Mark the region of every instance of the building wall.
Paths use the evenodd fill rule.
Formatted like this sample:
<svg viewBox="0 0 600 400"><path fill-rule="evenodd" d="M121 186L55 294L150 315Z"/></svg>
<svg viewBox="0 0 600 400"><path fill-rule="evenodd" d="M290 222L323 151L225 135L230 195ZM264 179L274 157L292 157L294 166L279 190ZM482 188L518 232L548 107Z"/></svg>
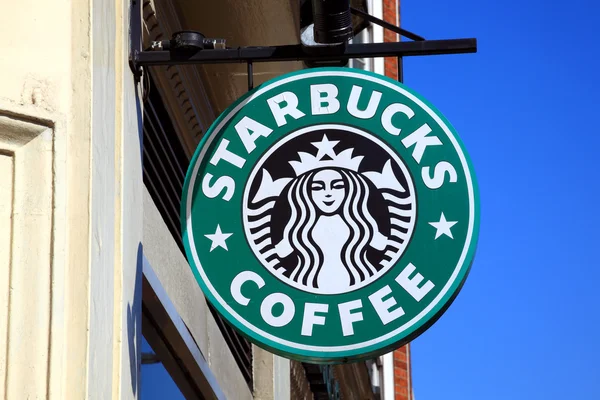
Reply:
<svg viewBox="0 0 600 400"><path fill-rule="evenodd" d="M311 390L309 382L306 375L306 372L302 363L298 361L292 360L290 362L290 394L291 400L312 400L314 396Z"/></svg>
<svg viewBox="0 0 600 400"><path fill-rule="evenodd" d="M191 334L215 376L220 387L227 398L243 400L252 399L252 393L245 381L212 315L209 310L203 294L185 258L171 235L149 193L145 188L143 197L144 217L143 227L144 231L143 239L145 248L144 253L169 297Z"/></svg>
<svg viewBox="0 0 600 400"><path fill-rule="evenodd" d="M410 358L410 345L406 345L398 349L393 352L394 370L394 384L395 400L413 400L412 391L412 386Z"/></svg>
<svg viewBox="0 0 600 400"><path fill-rule="evenodd" d="M0 64L3 68L0 82L0 397L10 399L33 398L80 399L133 398L137 397L137 373L139 322L136 311L137 263L141 237L141 177L139 127L141 109L137 103L133 77L127 66L128 1L108 0L47 2L24 0L17 2L4 2L0 20L0 33L5 39L0 46Z"/></svg>
<svg viewBox="0 0 600 400"><path fill-rule="evenodd" d="M144 235L145 255L200 349L227 398L236 399L286 399L290 392L290 380L289 361L253 346L253 378L249 387L242 374L231 351L212 314L186 260L164 222L159 211L149 193L144 193ZM242 84L235 87L235 91L247 90L246 79L231 71L238 66L219 65L212 68L220 71L219 76L231 75L231 79L207 79L198 66L184 66L152 67L151 74L162 100L171 120L174 132L167 133L180 141L186 153L190 158L203 134L217 116L214 111L215 101L209 94L209 87L220 81L221 102L224 96L233 101L232 93L228 86L233 86L232 80ZM163 40L189 24L185 19L199 12L207 19L206 4L188 1L172 2L160 0L148 0L143 2L143 17L144 47L149 46L152 40ZM210 13L211 25L223 30L248 28L248 32L255 32L256 19L261 13L225 13L213 8ZM287 4L278 8L273 6L270 12L281 13L280 20L289 12ZM215 32L204 29L207 25L200 20L191 24L196 27L202 26L204 34L210 35ZM262 31L261 35L267 35L267 31Z"/></svg>

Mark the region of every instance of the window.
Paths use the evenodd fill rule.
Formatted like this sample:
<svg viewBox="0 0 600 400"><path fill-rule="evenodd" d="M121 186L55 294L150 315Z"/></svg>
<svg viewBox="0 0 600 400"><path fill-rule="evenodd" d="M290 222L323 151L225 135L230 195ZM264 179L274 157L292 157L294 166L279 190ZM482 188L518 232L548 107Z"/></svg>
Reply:
<svg viewBox="0 0 600 400"><path fill-rule="evenodd" d="M140 398L146 400L158 399L185 400L185 398L173 380L144 337L142 340L142 357L140 394Z"/></svg>

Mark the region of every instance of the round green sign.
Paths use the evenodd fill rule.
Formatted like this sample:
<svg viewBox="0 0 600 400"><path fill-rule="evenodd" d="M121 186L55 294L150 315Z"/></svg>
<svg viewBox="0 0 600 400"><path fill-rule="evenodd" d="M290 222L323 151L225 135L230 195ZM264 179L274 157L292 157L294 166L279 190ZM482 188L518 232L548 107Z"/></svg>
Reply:
<svg viewBox="0 0 600 400"><path fill-rule="evenodd" d="M243 96L216 120L197 149L187 173L182 197L181 218L187 256L198 283L211 303L228 322L255 343L285 357L321 363L353 361L382 354L407 343L434 323L451 303L464 282L474 256L478 232L478 195L474 174L467 155L453 128L434 107L399 83L376 74L347 68L316 68L287 74L264 84Z"/></svg>

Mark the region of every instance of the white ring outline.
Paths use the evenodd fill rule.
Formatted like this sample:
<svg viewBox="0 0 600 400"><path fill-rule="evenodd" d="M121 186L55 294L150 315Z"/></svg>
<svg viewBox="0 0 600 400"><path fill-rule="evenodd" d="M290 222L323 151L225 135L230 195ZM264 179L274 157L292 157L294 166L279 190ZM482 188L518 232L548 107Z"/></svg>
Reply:
<svg viewBox="0 0 600 400"><path fill-rule="evenodd" d="M453 285L464 264L471 244L475 221L475 201L474 188L469 166L461 147L449 128L433 110L421 100L401 87L371 75L360 73L340 71L319 71L321 72L303 73L297 74L274 82L261 88L238 104L224 117L206 140L193 168L186 196L186 224L188 235L189 246L194 262L193 267L213 296L226 311L240 323L251 331L272 342L295 349L316 352L340 352L357 350L372 346L392 338L410 328L421 321L431 310L435 308ZM400 93L414 102L431 116L445 133L457 152L466 177L469 200L469 220L465 244L457 265L449 279L433 301L416 316L403 325L381 336L359 343L340 346L318 346L301 344L279 338L256 327L244 319L226 303L209 281L201 265L195 246L191 218L192 195L199 167L207 150L217 134L230 119L245 105L266 92L281 85L298 80L316 77L325 77L327 76L339 77L344 76L374 82Z"/></svg>

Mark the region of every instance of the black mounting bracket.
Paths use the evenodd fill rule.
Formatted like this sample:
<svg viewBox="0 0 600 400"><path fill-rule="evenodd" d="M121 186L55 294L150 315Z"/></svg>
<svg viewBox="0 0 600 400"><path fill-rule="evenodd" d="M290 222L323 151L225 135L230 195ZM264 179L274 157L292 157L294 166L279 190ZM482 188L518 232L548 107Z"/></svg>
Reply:
<svg viewBox="0 0 600 400"><path fill-rule="evenodd" d="M398 57L398 79L401 83L403 79L402 66L402 58L408 56L417 56L474 53L477 51L477 40L473 38L444 40L426 40L420 36L356 9L352 8L352 13L366 20L398 34L413 41L357 44L342 43L337 45L319 46L306 46L301 44L272 46L226 48L224 39L208 39L198 32L190 31L176 32L171 40L152 43L150 49L142 50L139 38L141 31L141 19L140 0L132 0L130 35L131 39L130 66L135 76L139 79L143 67L166 65L247 63L248 89L253 89L253 62L281 62L288 61L321 62L347 61L354 58Z"/></svg>

